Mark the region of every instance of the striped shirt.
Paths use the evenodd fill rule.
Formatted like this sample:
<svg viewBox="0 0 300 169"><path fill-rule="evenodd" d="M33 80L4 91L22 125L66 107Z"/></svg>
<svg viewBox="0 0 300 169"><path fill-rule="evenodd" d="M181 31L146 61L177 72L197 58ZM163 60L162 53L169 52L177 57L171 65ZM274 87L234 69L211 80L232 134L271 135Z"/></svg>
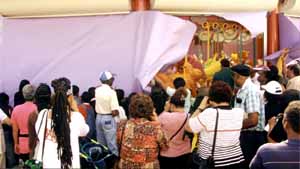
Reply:
<svg viewBox="0 0 300 169"><path fill-rule="evenodd" d="M217 133L215 151L214 157L215 163L215 167L219 167L226 166L239 163L245 160L244 159L241 149L239 139L242 126L243 118L243 110L238 108L233 109L226 107L219 107L219 117ZM216 116L217 112L215 108L207 108L201 113L197 116L189 119L189 123L190 127L194 133L200 133L198 151L199 156L203 159L207 159L211 155L215 124L216 120Z"/></svg>
<svg viewBox="0 0 300 169"><path fill-rule="evenodd" d="M299 169L300 167L300 140L289 140L287 141L273 144L269 143L270 144L265 144L258 149L257 153L250 163L250 168L253 169Z"/></svg>
<svg viewBox="0 0 300 169"><path fill-rule="evenodd" d="M242 87L238 92L235 101L235 107L243 109L246 115L246 119L249 113L251 113L258 112L259 116L258 118L258 122L257 126L247 129L244 130L257 131L264 131L265 123L265 110L262 96L258 87L252 82L250 78L248 78L245 82Z"/></svg>

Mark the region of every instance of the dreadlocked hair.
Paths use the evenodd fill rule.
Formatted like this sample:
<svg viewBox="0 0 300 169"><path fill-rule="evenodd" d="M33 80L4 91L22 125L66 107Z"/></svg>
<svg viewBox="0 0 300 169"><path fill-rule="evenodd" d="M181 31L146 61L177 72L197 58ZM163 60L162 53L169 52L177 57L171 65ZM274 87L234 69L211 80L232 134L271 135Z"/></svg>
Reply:
<svg viewBox="0 0 300 169"><path fill-rule="evenodd" d="M56 137L58 158L60 159L61 163L61 168L63 169L67 169L71 168L72 164L72 153L70 137L70 128L69 124L71 120L70 118L70 114L71 110L67 97L65 83L65 79L61 78L56 81L53 81L52 84L55 90L55 95L53 96L52 105L53 105L52 110L52 120L51 129L53 129Z"/></svg>

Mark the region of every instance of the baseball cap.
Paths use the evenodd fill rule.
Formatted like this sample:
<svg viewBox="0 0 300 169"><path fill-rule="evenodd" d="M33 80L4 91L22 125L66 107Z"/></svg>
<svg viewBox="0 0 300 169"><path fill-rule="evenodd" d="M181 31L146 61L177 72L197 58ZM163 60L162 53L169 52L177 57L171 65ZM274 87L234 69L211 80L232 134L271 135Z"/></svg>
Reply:
<svg viewBox="0 0 300 169"><path fill-rule="evenodd" d="M35 93L35 89L33 85L29 84L28 84L24 86L22 90L22 94L23 94L25 100L32 100L34 97Z"/></svg>
<svg viewBox="0 0 300 169"><path fill-rule="evenodd" d="M270 71L270 68L268 66L260 65L255 67L254 66L253 70L258 71Z"/></svg>
<svg viewBox="0 0 300 169"><path fill-rule="evenodd" d="M114 74L113 74L109 71L105 71L101 73L100 78L99 78L101 82L103 82L109 80L115 76Z"/></svg>
<svg viewBox="0 0 300 169"><path fill-rule="evenodd" d="M234 66L231 68L232 71L237 73L242 76L246 76L246 77L250 76L250 68L247 66L243 64L239 64Z"/></svg>
<svg viewBox="0 0 300 169"><path fill-rule="evenodd" d="M271 81L269 82L265 85L260 86L263 88L261 89L263 89L269 93L275 95L281 95L282 93L282 86L276 81Z"/></svg>

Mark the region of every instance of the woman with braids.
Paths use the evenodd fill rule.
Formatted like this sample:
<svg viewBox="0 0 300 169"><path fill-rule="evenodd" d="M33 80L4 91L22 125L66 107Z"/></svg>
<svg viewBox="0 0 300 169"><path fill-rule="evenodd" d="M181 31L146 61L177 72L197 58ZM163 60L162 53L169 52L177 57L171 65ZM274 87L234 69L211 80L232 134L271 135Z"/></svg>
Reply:
<svg viewBox="0 0 300 169"><path fill-rule="evenodd" d="M120 159L118 163L118 168L123 169L159 169L158 153L159 155L159 148L166 148L167 141L164 135L159 123L158 118L154 110L153 102L149 96L142 94L136 94L130 99L129 110L130 115L130 119L126 121L122 121L118 124L117 137L117 144L119 145Z"/></svg>
<svg viewBox="0 0 300 169"><path fill-rule="evenodd" d="M70 81L66 78L60 78L52 81L51 85L54 89L55 94L53 95L52 102L52 106L48 114L46 125L46 131L44 152L43 161L43 168L60 168L64 169L73 168L80 168L78 136L84 136L89 132L89 128L84 119L82 115L78 112L72 111L77 109L74 105L74 99L69 91L71 86Z"/></svg>

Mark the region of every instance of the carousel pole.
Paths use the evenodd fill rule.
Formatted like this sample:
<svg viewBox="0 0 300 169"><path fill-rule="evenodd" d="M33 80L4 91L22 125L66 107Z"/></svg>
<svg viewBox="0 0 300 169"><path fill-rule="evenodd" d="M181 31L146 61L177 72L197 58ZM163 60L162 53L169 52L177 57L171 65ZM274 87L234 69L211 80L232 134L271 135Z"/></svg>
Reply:
<svg viewBox="0 0 300 169"><path fill-rule="evenodd" d="M267 55L269 55L279 50L279 25L278 14L276 10L272 10L274 11L269 12L267 16Z"/></svg>
<svg viewBox="0 0 300 169"><path fill-rule="evenodd" d="M143 11L150 10L151 8L151 0L131 0L131 11Z"/></svg>
<svg viewBox="0 0 300 169"><path fill-rule="evenodd" d="M257 63L256 59L257 61L257 52L256 54L257 50L257 46L256 48L257 42L256 44L257 38L256 36L255 39L254 37L252 41L253 45L253 66L255 67Z"/></svg>
<svg viewBox="0 0 300 169"><path fill-rule="evenodd" d="M208 33L207 37L208 35L207 40L207 61L210 57L210 24L208 21L207 30L207 35Z"/></svg>
<svg viewBox="0 0 300 169"><path fill-rule="evenodd" d="M243 58L242 60L243 50L243 44L242 33L240 30L239 37L239 41L238 39L239 43L239 60L241 64L242 62Z"/></svg>

